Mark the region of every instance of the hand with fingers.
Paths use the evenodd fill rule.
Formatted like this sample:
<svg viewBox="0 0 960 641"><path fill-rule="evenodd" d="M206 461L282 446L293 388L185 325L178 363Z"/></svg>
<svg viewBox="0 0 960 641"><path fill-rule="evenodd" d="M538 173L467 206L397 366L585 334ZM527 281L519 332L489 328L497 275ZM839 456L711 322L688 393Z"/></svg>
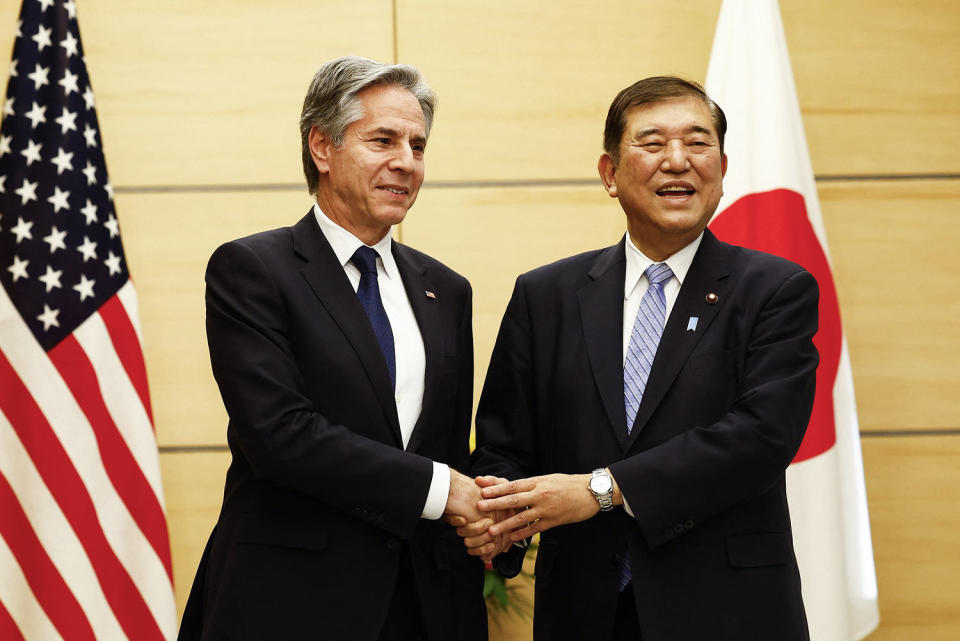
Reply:
<svg viewBox="0 0 960 641"><path fill-rule="evenodd" d="M481 493L483 498L478 505L480 511L488 514L514 510L514 515L495 522L487 531L493 537L505 535L512 541L520 541L533 535L560 525L582 521L593 517L601 508L588 487L591 474L551 474L500 483L482 488ZM618 491L614 491L614 503L623 503Z"/></svg>
<svg viewBox="0 0 960 641"><path fill-rule="evenodd" d="M443 518L446 522L456 526L460 524L475 523L479 529L481 523L488 527L494 522L492 515L480 512L477 506L481 497L480 493L481 487L477 485L471 477L466 476L451 468L450 473L450 485Z"/></svg>
<svg viewBox="0 0 960 641"><path fill-rule="evenodd" d="M472 521L460 515L445 515L444 520L455 527L459 536L463 537L468 554L479 557L486 562L491 561L494 557L510 548L513 543L508 532L493 535L489 531L490 526L515 515L516 510L509 509L484 512L482 518ZM484 476L475 478L475 486L479 494L481 488L494 486L505 483L508 479L490 476Z"/></svg>

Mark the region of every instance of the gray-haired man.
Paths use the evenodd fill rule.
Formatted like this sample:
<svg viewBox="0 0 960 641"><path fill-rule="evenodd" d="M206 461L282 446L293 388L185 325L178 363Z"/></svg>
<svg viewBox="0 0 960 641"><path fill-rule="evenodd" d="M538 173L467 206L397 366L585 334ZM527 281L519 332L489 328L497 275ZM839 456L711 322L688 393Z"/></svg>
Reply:
<svg viewBox="0 0 960 641"><path fill-rule="evenodd" d="M468 556L454 530L438 519L445 513L481 518L475 509L480 493L473 481L454 470L466 466L472 397L471 289L466 280L432 258L391 240L390 227L402 221L414 202L424 175L424 152L437 99L415 68L350 57L327 62L316 74L305 98L301 121L304 173L317 203L297 224L226 243L214 253L207 268L207 330L212 366L229 418L228 441L232 454L219 521L206 547L183 619L179 639L284 639L418 640L487 639L481 562Z"/></svg>

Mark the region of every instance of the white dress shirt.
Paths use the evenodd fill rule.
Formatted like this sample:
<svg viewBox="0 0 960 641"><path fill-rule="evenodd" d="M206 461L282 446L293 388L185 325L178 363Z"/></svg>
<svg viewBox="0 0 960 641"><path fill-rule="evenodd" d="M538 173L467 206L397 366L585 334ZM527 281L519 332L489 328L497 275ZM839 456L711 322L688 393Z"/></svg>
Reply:
<svg viewBox="0 0 960 641"><path fill-rule="evenodd" d="M649 282L644 273L649 266L657 262L649 258L637 248L627 233L625 245L626 266L624 290L623 321L623 342L622 361L624 365L632 332L642 299L649 287ZM666 304L664 326L669 318L680 289L703 237L702 232L695 240L663 261L669 266L673 274L663 285ZM632 517L634 515L624 496L624 508Z"/></svg>
<svg viewBox="0 0 960 641"><path fill-rule="evenodd" d="M394 340L396 371L395 399L403 444L406 448L422 409L425 380L425 354L423 340L391 249L392 235L388 234L373 247L379 255L377 262L378 284L383 305L389 320ZM364 243L351 233L331 220L314 204L314 212L320 228L342 266L354 290L358 289L361 276L359 270L350 260L357 249ZM450 470L445 464L434 462L432 479L422 514L422 518L437 519L442 516L449 492Z"/></svg>

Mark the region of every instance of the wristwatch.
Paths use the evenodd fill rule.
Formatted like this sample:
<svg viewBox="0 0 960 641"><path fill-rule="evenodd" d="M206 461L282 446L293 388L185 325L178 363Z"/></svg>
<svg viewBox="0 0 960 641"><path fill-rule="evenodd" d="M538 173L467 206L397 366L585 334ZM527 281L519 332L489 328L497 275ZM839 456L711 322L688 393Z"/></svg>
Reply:
<svg viewBox="0 0 960 641"><path fill-rule="evenodd" d="M613 507L613 501L612 497L613 491L613 480L609 473L606 469L601 468L593 471L588 487L598 502L600 506L601 511L610 511Z"/></svg>

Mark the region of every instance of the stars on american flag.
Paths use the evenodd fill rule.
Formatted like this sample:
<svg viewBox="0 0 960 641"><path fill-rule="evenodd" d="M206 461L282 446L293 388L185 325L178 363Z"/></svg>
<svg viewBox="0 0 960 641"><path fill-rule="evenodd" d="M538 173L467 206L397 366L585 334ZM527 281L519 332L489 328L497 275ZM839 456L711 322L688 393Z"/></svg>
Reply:
<svg viewBox="0 0 960 641"><path fill-rule="evenodd" d="M50 247L50 253L52 254L59 249L65 250L66 248L64 241L66 235L66 231L59 231L55 225L49 235L43 238L44 242L48 243Z"/></svg>
<svg viewBox="0 0 960 641"><path fill-rule="evenodd" d="M15 282L21 278L27 278L28 274L26 268L30 261L20 259L16 254L13 258L13 264L7 269L11 273L13 282Z"/></svg>
<svg viewBox="0 0 960 641"><path fill-rule="evenodd" d="M52 32L52 28L46 28L42 25L39 25L37 33L31 38L37 45L40 52L43 52L44 47L52 45L51 38ZM47 0L41 0L42 3ZM52 4L52 0L48 0L50 1Z"/></svg>
<svg viewBox="0 0 960 641"><path fill-rule="evenodd" d="M29 181L24 177L22 186L14 191L21 196L21 204L24 205L31 201L37 200L36 191L38 183Z"/></svg>
<svg viewBox="0 0 960 641"><path fill-rule="evenodd" d="M16 243L19 244L25 239L32 239L32 234L31 230L34 223L31 221L26 221L22 218L19 218L16 226L9 231L16 236Z"/></svg>
<svg viewBox="0 0 960 641"><path fill-rule="evenodd" d="M64 76L57 83L62 86L66 94L68 95L74 92L79 92L78 81L78 76L71 73L68 69L64 71Z"/></svg>
<svg viewBox="0 0 960 641"><path fill-rule="evenodd" d="M42 144L36 143L32 140L28 140L28 147L20 152L24 157L28 167L34 162L40 161L40 149L42 148Z"/></svg>
<svg viewBox="0 0 960 641"><path fill-rule="evenodd" d="M73 168L72 164L73 152L67 152L61 147L59 147L56 157L52 158L51 161L57 168L57 174L60 175L66 170L72 170Z"/></svg>
<svg viewBox="0 0 960 641"><path fill-rule="evenodd" d="M38 63L35 67L34 71L26 76L33 81L35 90L39 90L41 87L49 84L49 68L43 67Z"/></svg>
<svg viewBox="0 0 960 641"><path fill-rule="evenodd" d="M38 124L45 123L46 119L45 115L47 107L39 105L37 102L33 102L31 110L24 115L31 120L31 128L36 130Z"/></svg>
<svg viewBox="0 0 960 641"><path fill-rule="evenodd" d="M13 55L0 128L0 217L0 270L0 283L37 338L47 349L74 330L128 279L117 219L113 207L113 191L104 161L93 93L84 64L82 47L76 29L74 1L34 0L42 18L25 29L20 22Z"/></svg>

